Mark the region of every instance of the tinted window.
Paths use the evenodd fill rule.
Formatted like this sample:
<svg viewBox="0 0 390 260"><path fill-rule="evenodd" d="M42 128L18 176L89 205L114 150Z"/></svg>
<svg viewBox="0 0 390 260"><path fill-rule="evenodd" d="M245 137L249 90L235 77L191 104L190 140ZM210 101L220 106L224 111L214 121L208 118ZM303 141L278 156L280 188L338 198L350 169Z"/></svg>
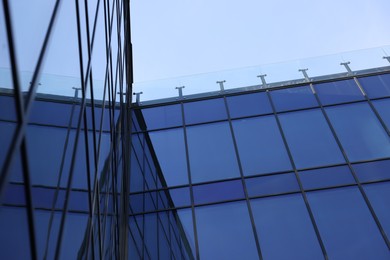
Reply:
<svg viewBox="0 0 390 260"><path fill-rule="evenodd" d="M192 255L191 259L194 259L195 253L195 247L194 230L192 214L192 210L190 209L183 209L177 211L178 218L177 219L178 224L177 225L182 227L183 231L181 231L181 236L183 244L188 247L191 248L191 252L187 254Z"/></svg>
<svg viewBox="0 0 390 260"><path fill-rule="evenodd" d="M320 100L323 105L335 104L340 103L360 100L364 100L364 97L354 80L345 80L341 81L337 81L319 84L316 84L314 87L319 96Z"/></svg>
<svg viewBox="0 0 390 260"><path fill-rule="evenodd" d="M389 251L369 210L362 196L357 188L353 187L335 189L312 192L307 193L310 204L321 236L330 259L388 259L390 255Z"/></svg>
<svg viewBox="0 0 390 260"><path fill-rule="evenodd" d="M161 169L164 178L167 186L172 186L184 184L188 184L188 174L187 167L186 154L184 142L183 128L178 129L174 129L154 132L149 133L155 153Z"/></svg>
<svg viewBox="0 0 390 260"><path fill-rule="evenodd" d="M142 112L146 125L147 129L152 130L150 129L155 129L162 128L178 126L182 125L182 121L181 108L179 104L176 105L160 106L159 107L143 109Z"/></svg>
<svg viewBox="0 0 390 260"><path fill-rule="evenodd" d="M268 98L266 92L258 93L227 97L227 101L229 108L230 115L232 118L264 114L272 113L272 109Z"/></svg>
<svg viewBox="0 0 390 260"><path fill-rule="evenodd" d="M390 130L390 99L385 99L381 100L377 100L373 101L373 104L380 116L389 130Z"/></svg>
<svg viewBox="0 0 390 260"><path fill-rule="evenodd" d="M311 170L299 172L301 179L302 184L305 189L313 189L326 187L340 185L344 185L356 183L355 182L351 172L347 166L342 166L340 167L335 167Z"/></svg>
<svg viewBox="0 0 390 260"><path fill-rule="evenodd" d="M223 99L213 99L209 100L185 103L184 106L185 116L185 120L186 124L192 124L219 120L227 118L227 114L224 101Z"/></svg>
<svg viewBox="0 0 390 260"><path fill-rule="evenodd" d="M257 231L259 236L260 245L264 259L322 259L323 256L304 202L301 195L287 195L251 200L251 203Z"/></svg>
<svg viewBox="0 0 390 260"><path fill-rule="evenodd" d="M228 181L208 184L200 185L193 185L194 198L195 204L211 203L214 202L232 200L237 199L241 199L245 197L242 182L241 178L240 180Z"/></svg>
<svg viewBox="0 0 390 260"><path fill-rule="evenodd" d="M291 166L289 158L274 116L265 116L262 117L238 120L233 121L233 126L242 165L244 174L249 175L290 170Z"/></svg>
<svg viewBox="0 0 390 260"><path fill-rule="evenodd" d="M184 188L170 189L169 192L171 198L173 203L174 207L178 207L190 205L191 204L190 193L189 188L186 187Z"/></svg>
<svg viewBox="0 0 390 260"><path fill-rule="evenodd" d="M358 79L366 93L369 98L375 98L387 96L390 96L390 74L385 74L383 75L382 75L367 77L360 78Z"/></svg>
<svg viewBox="0 0 390 260"><path fill-rule="evenodd" d="M323 165L334 164L344 162L341 152L320 110L314 109L316 110L311 110L282 114L280 115L280 119L282 126L285 135L297 168L305 168Z"/></svg>
<svg viewBox="0 0 390 260"><path fill-rule="evenodd" d="M188 144L192 182L199 182L223 179L240 176L229 125L226 123L216 123L212 124L188 127L187 130Z"/></svg>
<svg viewBox="0 0 390 260"><path fill-rule="evenodd" d="M352 167L353 167L358 178L360 182L376 181L386 179L390 179L390 160L385 160L387 161L380 161L367 163L357 164L353 164Z"/></svg>
<svg viewBox="0 0 390 260"><path fill-rule="evenodd" d="M270 92L276 111L284 111L298 109L318 106L317 102L309 86L302 86L300 87L296 87L278 90L272 91Z"/></svg>
<svg viewBox="0 0 390 260"><path fill-rule="evenodd" d="M390 156L390 141L389 137L370 107L365 103L358 103L356 104L352 104L326 108L327 113L333 125L343 147L347 154L348 158L352 161L366 160Z"/></svg>
<svg viewBox="0 0 390 260"><path fill-rule="evenodd" d="M287 174L280 174L268 176L254 178L250 178L246 179L246 187L248 192L248 196L252 197L253 196L260 196L273 194L284 193L288 192L299 191L299 186L295 176L292 172Z"/></svg>
<svg viewBox="0 0 390 260"><path fill-rule="evenodd" d="M257 259L258 257L251 223L249 217L246 202L237 202L235 203L229 203L204 207L199 207L195 208L196 218L196 222L198 234L200 259Z"/></svg>

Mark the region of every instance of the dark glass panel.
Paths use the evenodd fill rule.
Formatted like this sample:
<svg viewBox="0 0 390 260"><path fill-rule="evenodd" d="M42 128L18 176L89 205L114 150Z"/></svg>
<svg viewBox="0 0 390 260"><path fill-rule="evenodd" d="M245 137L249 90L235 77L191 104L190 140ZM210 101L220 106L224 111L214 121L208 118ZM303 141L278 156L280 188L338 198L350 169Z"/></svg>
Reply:
<svg viewBox="0 0 390 260"><path fill-rule="evenodd" d="M51 125L60 126L68 126L71 115L72 104L68 103L64 103L44 101L35 101L32 107L29 123L35 123ZM79 105L77 105L77 109L74 110L73 121L73 125L75 125L77 121L79 114Z"/></svg>
<svg viewBox="0 0 390 260"><path fill-rule="evenodd" d="M386 161L381 161L373 162L358 164L353 164L352 166L360 182L378 181L379 180L390 179L390 161L388 160L384 160Z"/></svg>
<svg viewBox="0 0 390 260"><path fill-rule="evenodd" d="M138 161L136 156L135 155L135 151L136 150L132 149L131 156L131 164L130 177L130 191L132 192L143 191L144 189L144 180L143 173L140 166L139 161Z"/></svg>
<svg viewBox="0 0 390 260"><path fill-rule="evenodd" d="M276 111L280 112L281 111L285 111L298 109L314 107L319 106L312 91L309 86L298 86L300 87L295 87L283 89L279 90L271 91L270 92Z"/></svg>
<svg viewBox="0 0 390 260"><path fill-rule="evenodd" d="M146 194L145 192L144 201L145 199L144 204L145 202L144 207L146 208L144 208L146 212L149 211L156 211L158 209L157 206L157 192L147 192Z"/></svg>
<svg viewBox="0 0 390 260"><path fill-rule="evenodd" d="M316 91L323 106L324 105L336 104L341 103L355 101L365 99L362 93L357 85L354 80L350 79L351 80L336 81L319 84L313 85Z"/></svg>
<svg viewBox="0 0 390 260"><path fill-rule="evenodd" d="M64 235L61 250L61 255L63 259L77 259L78 254L83 244L84 238L85 240L87 230L88 214L80 214L72 213L68 212L67 214L66 221L64 229Z"/></svg>
<svg viewBox="0 0 390 260"><path fill-rule="evenodd" d="M158 232L158 226L157 213L153 213L155 214L148 214L144 215L144 222L145 220L144 226L145 232L144 236L144 240L145 246L148 251L150 255L151 259L158 259L158 236L157 238Z"/></svg>
<svg viewBox="0 0 390 260"><path fill-rule="evenodd" d="M209 203L237 199L241 199L245 197L243 188L241 180L236 180L232 181L228 181L201 185L197 185L193 186L194 199L194 203L197 204Z"/></svg>
<svg viewBox="0 0 390 260"><path fill-rule="evenodd" d="M368 104L364 103L355 103L357 104L352 104L326 108L326 111L345 151L350 161L355 162L353 161L367 160L390 156L390 139Z"/></svg>
<svg viewBox="0 0 390 260"><path fill-rule="evenodd" d="M192 210L190 209L183 209L177 211L178 218L177 219L177 226L179 227L181 238L182 244L185 246L186 250L191 257L192 255L191 259L194 259L196 254L195 249L194 229L193 225Z"/></svg>
<svg viewBox="0 0 390 260"><path fill-rule="evenodd" d="M308 110L283 114L279 115L282 126L285 135L295 163L297 168L306 168L324 165L340 163L344 162L343 157L326 121L320 110L316 109L314 110Z"/></svg>
<svg viewBox="0 0 390 260"><path fill-rule="evenodd" d="M14 96L10 95L5 95L0 92L0 120L6 120L15 121L17 120L15 103ZM2 73L1 70L0 73ZM2 90L0 90L0 91L4 91ZM1 89L1 84L0 87Z"/></svg>
<svg viewBox="0 0 390 260"><path fill-rule="evenodd" d="M4 161L5 162L6 157L8 153L8 150L11 146L12 140L16 127L15 123L1 122L0 123L0 170L3 166Z"/></svg>
<svg viewBox="0 0 390 260"><path fill-rule="evenodd" d="M179 127L178 129L174 129L152 132L149 133L156 156L160 165L165 182L168 187L177 185L188 184L188 179L187 164L183 129Z"/></svg>
<svg viewBox="0 0 390 260"><path fill-rule="evenodd" d="M373 76L367 77L363 77L358 79L366 93L369 98L376 98L381 97L390 96L390 74L385 74L383 75Z"/></svg>
<svg viewBox="0 0 390 260"><path fill-rule="evenodd" d="M223 119L227 119L227 114L225 106L223 99L212 99L208 100L200 101L186 103L184 104L185 118L186 125L191 124L200 123L214 121Z"/></svg>
<svg viewBox="0 0 390 260"><path fill-rule="evenodd" d="M273 197L251 200L251 203L256 227L260 242L260 245L264 259L322 259L323 255L308 213L304 202L301 195L288 195Z"/></svg>
<svg viewBox="0 0 390 260"><path fill-rule="evenodd" d="M187 129L188 145L191 170L192 180L193 183L230 178L240 176L231 134L228 123L215 123L211 124L188 127Z"/></svg>
<svg viewBox="0 0 390 260"><path fill-rule="evenodd" d="M244 175L251 175L274 172L290 170L291 166L289 158L274 116L264 116L255 118L236 120L233 121L233 127L236 139Z"/></svg>
<svg viewBox="0 0 390 260"><path fill-rule="evenodd" d="M304 189L314 189L327 187L341 185L353 184L355 181L348 167L349 166L342 166L338 167L324 168L322 169L310 170L299 172L302 184Z"/></svg>
<svg viewBox="0 0 390 260"><path fill-rule="evenodd" d="M317 191L307 193L308 199L322 239L324 243L329 259L389 259L390 253L368 208L357 187L346 187L336 189Z"/></svg>
<svg viewBox="0 0 390 260"><path fill-rule="evenodd" d="M227 97L227 101L229 108L230 116L233 118L265 114L272 113L272 109L268 98L265 92L257 93Z"/></svg>
<svg viewBox="0 0 390 260"><path fill-rule="evenodd" d="M145 193L140 193L136 194L130 195L130 209L132 214L136 214L139 213L144 212L144 201Z"/></svg>
<svg viewBox="0 0 390 260"><path fill-rule="evenodd" d="M390 130L390 99L383 99L381 100L377 100L373 101L373 104L375 108L384 122L388 130Z"/></svg>
<svg viewBox="0 0 390 260"><path fill-rule="evenodd" d="M246 203L247 202L235 202L209 206L197 207L195 208L197 229L199 244L199 253L201 259L257 259L258 257L255 241Z"/></svg>
<svg viewBox="0 0 390 260"><path fill-rule="evenodd" d="M294 174L292 172L287 174L280 174L268 176L259 177L255 178L248 178L245 180L248 193L248 197L261 196L275 194L288 192L299 191L300 189L298 183Z"/></svg>
<svg viewBox="0 0 390 260"><path fill-rule="evenodd" d="M176 207L187 206L191 204L190 193L189 188L186 187L184 188L170 189L169 192L170 195L173 203L175 208Z"/></svg>
<svg viewBox="0 0 390 260"><path fill-rule="evenodd" d="M146 124L146 128L150 130L169 127L180 126L182 125L182 121L181 108L179 104L176 105L160 106L159 107L142 109L142 113Z"/></svg>
<svg viewBox="0 0 390 260"><path fill-rule="evenodd" d="M389 208L390 202L390 182L383 182L385 183L380 183L364 185L364 189L375 212L388 238L390 235L390 206Z"/></svg>

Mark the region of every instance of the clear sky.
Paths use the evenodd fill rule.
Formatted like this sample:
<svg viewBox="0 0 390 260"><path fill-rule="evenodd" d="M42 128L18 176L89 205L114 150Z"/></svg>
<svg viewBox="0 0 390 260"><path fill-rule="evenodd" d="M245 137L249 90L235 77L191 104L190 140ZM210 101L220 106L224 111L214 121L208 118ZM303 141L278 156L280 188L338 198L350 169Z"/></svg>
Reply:
<svg viewBox="0 0 390 260"><path fill-rule="evenodd" d="M228 0L132 0L131 8L132 22L132 38L134 53L134 65L135 81L138 82L251 66L325 55L347 51L381 46L390 44L390 0L242 0L238 1Z"/></svg>

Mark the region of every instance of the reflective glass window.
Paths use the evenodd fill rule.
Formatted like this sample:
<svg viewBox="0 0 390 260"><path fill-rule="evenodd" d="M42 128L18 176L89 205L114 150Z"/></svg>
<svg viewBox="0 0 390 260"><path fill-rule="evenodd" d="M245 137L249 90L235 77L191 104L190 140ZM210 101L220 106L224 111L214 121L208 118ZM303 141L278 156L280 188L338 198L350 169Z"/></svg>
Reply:
<svg viewBox="0 0 390 260"><path fill-rule="evenodd" d="M359 81L366 93L369 98L376 98L381 97L390 96L390 74L385 74L381 75L367 77L363 77L358 79Z"/></svg>
<svg viewBox="0 0 390 260"><path fill-rule="evenodd" d="M241 178L240 180L228 181L208 184L198 185L193 186L194 199L194 203L197 204L210 203L214 202L232 200L237 199L241 199L245 197Z"/></svg>
<svg viewBox="0 0 390 260"><path fill-rule="evenodd" d="M329 259L389 259L390 253L368 208L358 188L352 187L345 187L336 189L317 191L307 193L308 199L322 239L324 243Z"/></svg>
<svg viewBox="0 0 390 260"><path fill-rule="evenodd" d="M356 104L352 104L326 108L327 113L345 151L350 161L355 161L366 160L390 156L390 138L367 103L356 103Z"/></svg>
<svg viewBox="0 0 390 260"><path fill-rule="evenodd" d="M276 111L285 111L305 108L314 107L318 106L318 102L317 102L313 93L309 86L302 86L298 87L293 87L279 90L271 91L270 92Z"/></svg>
<svg viewBox="0 0 390 260"><path fill-rule="evenodd" d="M188 175L184 137L183 128L177 128L179 129L174 129L152 132L149 133L155 153L161 169L163 177L165 180L165 182L168 187L177 185L186 184L188 183Z"/></svg>
<svg viewBox="0 0 390 260"><path fill-rule="evenodd" d="M236 177L240 176L232 138L228 123L214 123L211 124L187 127L187 133L190 164L192 178L192 182L196 183L199 182L216 180Z"/></svg>
<svg viewBox="0 0 390 260"><path fill-rule="evenodd" d="M171 127L178 126L182 126L182 117L180 103L175 105L159 106L160 107L142 109L142 113L145 121L146 128L150 130L155 129Z"/></svg>
<svg viewBox="0 0 390 260"><path fill-rule="evenodd" d="M322 104L323 105L327 105L347 102L361 100L365 99L362 93L357 85L354 80L350 80L336 81L319 84L313 85L317 93Z"/></svg>
<svg viewBox="0 0 390 260"><path fill-rule="evenodd" d="M310 170L299 172L300 178L304 189L313 189L333 186L340 185L344 185L356 183L355 182L351 172L347 166L341 166L339 167L334 167Z"/></svg>
<svg viewBox="0 0 390 260"><path fill-rule="evenodd" d="M389 129L390 131L390 99L384 99L380 100L374 100L373 103L374 106L377 111L387 127L387 129Z"/></svg>
<svg viewBox="0 0 390 260"><path fill-rule="evenodd" d="M248 192L248 196L252 197L255 196L262 196L266 195L282 193L298 191L300 190L298 183L294 174L292 172L287 174L280 174L268 176L259 177L255 178L248 178L244 181L246 181L246 187Z"/></svg>
<svg viewBox="0 0 390 260"><path fill-rule="evenodd" d="M10 95L11 96L1 94L0 97L0 119L3 120L10 120L15 121L17 120L16 113L16 108L15 103L14 96Z"/></svg>
<svg viewBox="0 0 390 260"><path fill-rule="evenodd" d="M353 164L352 166L360 182L377 181L379 180L390 179L390 160L386 160L384 161L380 161L365 163L357 164Z"/></svg>
<svg viewBox="0 0 390 260"><path fill-rule="evenodd" d="M230 115L232 118L241 117L271 113L272 113L272 109L268 98L265 92L257 93L227 97L227 101L229 108Z"/></svg>
<svg viewBox="0 0 390 260"><path fill-rule="evenodd" d="M313 110L309 110L282 114L279 116L282 126L285 135L295 163L297 168L305 168L331 164L342 163L344 160L340 150L335 140L325 119L320 110L317 109Z"/></svg>
<svg viewBox="0 0 390 260"><path fill-rule="evenodd" d="M5 122L0 121L0 148L0 168L2 168L3 164L5 161L8 150L11 146L13 136L16 128L16 124L15 123L11 123Z"/></svg>
<svg viewBox="0 0 390 260"><path fill-rule="evenodd" d="M191 250L187 249L188 255L192 256L191 259L195 259L195 254L196 256L195 249L194 228L193 223L192 212L191 208L189 209L185 209L177 210L177 213L178 217L176 221L178 222L177 225L181 227L183 231L180 231L183 245L185 245L186 248L190 248Z"/></svg>
<svg viewBox="0 0 390 260"><path fill-rule="evenodd" d="M256 227L260 242L260 245L264 259L322 259L323 257L321 249L304 202L301 195L294 194L290 195L278 196L252 200L251 203Z"/></svg>
<svg viewBox="0 0 390 260"><path fill-rule="evenodd" d="M158 232L158 223L157 214L155 213L153 214L148 214L144 215L144 242L147 249L150 255L151 259L158 259L158 236L157 238Z"/></svg>
<svg viewBox="0 0 390 260"><path fill-rule="evenodd" d="M218 99L212 99L208 100L185 103L184 102L185 120L186 124L194 124L198 123L214 121L228 118L227 115L224 100L220 98Z"/></svg>
<svg viewBox="0 0 390 260"><path fill-rule="evenodd" d="M369 184L363 186L365 191L372 206L385 232L388 237L390 236L390 206L389 208L390 202L390 182L382 182L384 183Z"/></svg>
<svg viewBox="0 0 390 260"><path fill-rule="evenodd" d="M234 203L226 203L217 205L198 207L195 208L197 232L198 233L199 249L200 259L257 259L258 255L247 207L246 202L236 202Z"/></svg>
<svg viewBox="0 0 390 260"><path fill-rule="evenodd" d="M190 193L189 188L187 187L182 188L170 189L169 192L174 207L176 207L187 206L191 204Z"/></svg>
<svg viewBox="0 0 390 260"><path fill-rule="evenodd" d="M251 175L290 170L291 168L291 164L277 124L274 115L247 119L235 120L232 122L243 170L245 175Z"/></svg>

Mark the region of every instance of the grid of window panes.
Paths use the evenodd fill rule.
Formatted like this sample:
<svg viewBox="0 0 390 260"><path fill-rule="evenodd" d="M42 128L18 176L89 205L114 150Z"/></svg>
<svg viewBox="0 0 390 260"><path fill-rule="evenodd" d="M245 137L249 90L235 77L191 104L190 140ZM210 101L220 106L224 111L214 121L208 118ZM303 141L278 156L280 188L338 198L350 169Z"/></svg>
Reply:
<svg viewBox="0 0 390 260"><path fill-rule="evenodd" d="M127 242L127 207L120 207L128 197L120 194L127 192L127 174L123 174L129 167L129 157L125 146L130 140L127 122L127 109L131 95L121 95L125 92L131 93L131 79L127 77L129 52L129 1L42 1L33 0L29 1L2 1L0 8L0 195L0 259L119 259L126 256Z"/></svg>
<svg viewBox="0 0 390 260"><path fill-rule="evenodd" d="M339 79L236 94L223 93L217 98L204 98L196 100L179 99L174 103L139 107L135 111L132 140L133 144L130 203L131 211L131 233L140 258L180 259L184 256L189 258L216 259L325 259L389 259L390 213L390 74L373 74L357 77L350 76ZM165 245L181 244L187 245L180 251L164 251ZM180 237L176 235L178 226L182 232Z"/></svg>

